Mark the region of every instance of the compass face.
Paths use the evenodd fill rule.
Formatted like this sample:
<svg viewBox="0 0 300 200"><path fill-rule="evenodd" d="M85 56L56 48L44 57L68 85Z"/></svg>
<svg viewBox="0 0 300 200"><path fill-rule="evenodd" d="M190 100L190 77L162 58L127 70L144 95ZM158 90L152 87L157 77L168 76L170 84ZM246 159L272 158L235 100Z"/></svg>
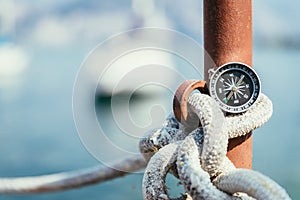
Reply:
<svg viewBox="0 0 300 200"><path fill-rule="evenodd" d="M251 107L255 102L258 98L260 91L260 81L258 76L254 70L250 67L245 64L241 63L227 63L216 70L212 75L210 79L209 90L210 88L210 94L216 101L219 105L221 109L227 112L232 113L240 113L245 111Z"/></svg>

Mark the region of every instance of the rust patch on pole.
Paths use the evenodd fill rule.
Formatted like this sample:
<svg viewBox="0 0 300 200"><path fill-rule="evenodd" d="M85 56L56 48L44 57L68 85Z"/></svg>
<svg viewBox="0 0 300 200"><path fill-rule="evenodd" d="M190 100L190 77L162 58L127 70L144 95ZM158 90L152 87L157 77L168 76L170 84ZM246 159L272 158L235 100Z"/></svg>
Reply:
<svg viewBox="0 0 300 200"><path fill-rule="evenodd" d="M208 81L208 69L223 65L228 62L242 62L252 67L252 0L204 0L204 45L205 49L216 65L213 64L209 58L205 58L205 80ZM237 168L252 168L252 134L250 133L245 136L229 140L228 154L227 155Z"/></svg>
<svg viewBox="0 0 300 200"><path fill-rule="evenodd" d="M187 120L188 116L188 111L187 106L188 98L192 92L192 91L197 90L202 93L204 94L208 94L207 86L205 81L197 80L187 80L180 85L175 94L173 100L173 111L176 118L179 122L183 123Z"/></svg>

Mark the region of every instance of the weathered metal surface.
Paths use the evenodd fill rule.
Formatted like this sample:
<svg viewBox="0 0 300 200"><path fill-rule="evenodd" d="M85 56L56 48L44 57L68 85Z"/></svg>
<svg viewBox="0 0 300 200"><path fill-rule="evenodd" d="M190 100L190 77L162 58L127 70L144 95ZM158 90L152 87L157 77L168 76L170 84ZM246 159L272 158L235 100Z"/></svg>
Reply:
<svg viewBox="0 0 300 200"><path fill-rule="evenodd" d="M178 87L178 88L174 96L173 103L173 108L174 114L177 120L180 122L186 121L188 116L187 104L188 98L193 91L195 90L199 90L201 93L208 94L207 85L206 87L206 82L201 80L188 80L184 82Z"/></svg>
<svg viewBox="0 0 300 200"><path fill-rule="evenodd" d="M204 45L205 49L211 58L212 59L205 57L205 80L208 81L208 70L217 66L220 66L228 62L234 61L237 62L242 62L252 67L252 0L204 0ZM252 168L252 134L250 133L245 136L233 139L229 141L228 156L237 168ZM215 64L210 61L213 60Z"/></svg>

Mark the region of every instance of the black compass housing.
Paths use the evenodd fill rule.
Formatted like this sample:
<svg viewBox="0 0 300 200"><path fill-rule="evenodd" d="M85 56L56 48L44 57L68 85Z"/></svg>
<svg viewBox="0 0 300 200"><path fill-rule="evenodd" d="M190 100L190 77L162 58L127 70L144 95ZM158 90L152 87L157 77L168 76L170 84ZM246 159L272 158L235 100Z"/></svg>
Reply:
<svg viewBox="0 0 300 200"><path fill-rule="evenodd" d="M219 105L222 110L229 113L240 113L245 111L251 107L255 103L258 98L261 89L260 80L256 72L249 66L243 63L236 62L232 62L221 66L211 75L209 85L209 91L211 96Z"/></svg>

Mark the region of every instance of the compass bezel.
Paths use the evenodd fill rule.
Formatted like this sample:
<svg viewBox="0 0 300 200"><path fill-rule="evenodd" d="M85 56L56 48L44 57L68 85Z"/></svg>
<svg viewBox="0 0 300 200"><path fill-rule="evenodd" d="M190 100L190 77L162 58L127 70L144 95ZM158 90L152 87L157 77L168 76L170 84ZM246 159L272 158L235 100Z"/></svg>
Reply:
<svg viewBox="0 0 300 200"><path fill-rule="evenodd" d="M248 110L252 105L254 105L258 98L261 92L261 84L260 79L258 75L254 69L246 64L239 62L229 62L219 67L214 71L210 77L209 86L209 92L211 97L217 102L219 106L224 112L231 113L235 114L244 112ZM243 104L238 106L231 106L226 104L221 100L217 94L217 84L219 80L220 82L219 78L225 73L229 73L227 72L231 70L241 71L242 73L247 75L250 79L253 86L253 91L250 98Z"/></svg>

